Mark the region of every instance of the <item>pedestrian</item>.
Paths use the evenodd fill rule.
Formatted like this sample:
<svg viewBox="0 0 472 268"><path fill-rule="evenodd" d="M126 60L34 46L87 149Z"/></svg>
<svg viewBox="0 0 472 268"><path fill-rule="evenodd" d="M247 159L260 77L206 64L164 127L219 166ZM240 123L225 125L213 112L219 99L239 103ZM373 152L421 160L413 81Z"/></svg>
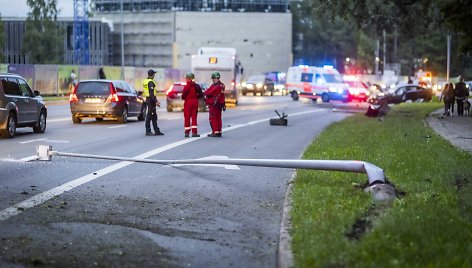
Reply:
<svg viewBox="0 0 472 268"><path fill-rule="evenodd" d="M457 112L459 116L463 116L464 112L464 101L468 98L469 94L466 84L464 82L464 78L461 76L459 76L459 82L456 84L455 89L455 98L457 105Z"/></svg>
<svg viewBox="0 0 472 268"><path fill-rule="evenodd" d="M209 117L210 125L212 129L212 133L207 135L209 137L222 137L222 110L226 110L225 103L225 98L224 94L225 86L220 80L220 76L219 72L213 72L211 77L213 84L205 91L206 101L209 108Z"/></svg>
<svg viewBox="0 0 472 268"><path fill-rule="evenodd" d="M187 73L185 77L186 79L186 84L183 89L182 98L184 101L184 120L185 138L189 137L190 131L191 129L192 133L192 137L200 137L197 130L197 120L199 101L200 98L203 98L203 93L202 88L198 84L194 82L194 78L195 78L193 73Z"/></svg>
<svg viewBox="0 0 472 268"><path fill-rule="evenodd" d="M105 74L104 69L105 68L101 67L100 66L98 75L99 79L106 79L106 75Z"/></svg>
<svg viewBox="0 0 472 268"><path fill-rule="evenodd" d="M157 99L157 93L156 84L154 80L154 76L156 72L150 68L148 71L148 78L143 81L143 96L145 99L147 110L145 121L145 128L146 130L145 135L149 136L158 135L165 135L160 130L157 124L157 114L156 107L160 107L160 103ZM154 133L151 132L151 128L150 124L152 120L153 130L154 128Z"/></svg>
<svg viewBox="0 0 472 268"><path fill-rule="evenodd" d="M445 85L442 94L441 92L440 102L442 97L444 104L444 116L451 116L454 108L454 105L455 91L453 82ZM451 110L451 105L452 107L452 113Z"/></svg>

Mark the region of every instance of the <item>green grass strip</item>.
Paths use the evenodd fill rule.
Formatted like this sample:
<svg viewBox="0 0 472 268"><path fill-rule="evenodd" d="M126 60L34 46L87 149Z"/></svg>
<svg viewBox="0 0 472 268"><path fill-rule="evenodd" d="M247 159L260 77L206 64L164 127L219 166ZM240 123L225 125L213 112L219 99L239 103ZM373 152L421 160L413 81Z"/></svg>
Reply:
<svg viewBox="0 0 472 268"><path fill-rule="evenodd" d="M304 154L303 159L360 160L370 162L384 169L387 177L402 194L394 202L383 203L375 202L358 186L368 181L365 174L303 170L298 171L292 195L292 249L294 253L296 267L472 267L472 161L472 157L465 152L458 150L428 127L424 120L428 114L442 106L438 103L405 103L394 107L383 120L358 114L331 125L309 146Z"/></svg>

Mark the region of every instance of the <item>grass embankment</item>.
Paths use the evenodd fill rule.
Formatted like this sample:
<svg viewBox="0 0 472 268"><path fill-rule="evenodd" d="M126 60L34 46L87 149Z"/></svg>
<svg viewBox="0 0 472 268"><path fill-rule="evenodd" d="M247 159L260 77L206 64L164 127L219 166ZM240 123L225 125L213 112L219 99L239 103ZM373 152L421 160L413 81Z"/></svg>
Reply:
<svg viewBox="0 0 472 268"><path fill-rule="evenodd" d="M368 161L384 169L387 177L401 193L400 197L389 203L376 203L358 187L368 180L364 174L299 170L295 181L293 193L292 224L293 249L296 267L472 267L472 183L472 156L456 149L427 126L424 119L431 112L441 107L439 103L412 103L395 106L382 121L359 114L330 126L309 147L304 154L304 159L339 159Z"/></svg>

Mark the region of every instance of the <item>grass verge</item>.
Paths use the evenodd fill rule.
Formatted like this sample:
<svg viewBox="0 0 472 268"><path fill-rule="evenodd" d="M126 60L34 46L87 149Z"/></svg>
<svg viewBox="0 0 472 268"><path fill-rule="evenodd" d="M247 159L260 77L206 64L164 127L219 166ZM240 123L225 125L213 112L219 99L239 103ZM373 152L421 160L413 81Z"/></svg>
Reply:
<svg viewBox="0 0 472 268"><path fill-rule="evenodd" d="M330 126L310 145L304 154L304 159L318 159L361 160L370 162L384 169L387 177L402 194L396 200L386 203L374 202L359 186L368 180L364 174L302 170L298 171L292 194L292 249L294 253L296 267L472 267L472 168L472 156L456 149L427 126L424 119L431 112L442 107L437 103L405 103L394 107L382 121L359 114Z"/></svg>

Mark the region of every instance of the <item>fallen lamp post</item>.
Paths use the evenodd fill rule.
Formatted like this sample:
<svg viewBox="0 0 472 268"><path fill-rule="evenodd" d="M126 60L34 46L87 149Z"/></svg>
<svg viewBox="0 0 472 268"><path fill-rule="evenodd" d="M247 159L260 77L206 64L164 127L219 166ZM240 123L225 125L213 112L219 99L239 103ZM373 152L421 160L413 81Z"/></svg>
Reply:
<svg viewBox="0 0 472 268"><path fill-rule="evenodd" d="M48 145L37 145L37 155L36 160L43 161L51 161L53 155L58 156L97 159L124 161L165 165L184 164L206 164L251 166L300 169L309 169L331 171L337 171L359 173L363 173L367 174L368 180L368 185L364 190L372 195L374 199L380 201L394 199L396 196L396 191L393 185L389 184L384 175L384 170L368 162L352 160L298 160L276 159L210 159L212 158L198 159L168 160L160 160L136 158L121 157L98 155L61 152L52 150L52 146Z"/></svg>

